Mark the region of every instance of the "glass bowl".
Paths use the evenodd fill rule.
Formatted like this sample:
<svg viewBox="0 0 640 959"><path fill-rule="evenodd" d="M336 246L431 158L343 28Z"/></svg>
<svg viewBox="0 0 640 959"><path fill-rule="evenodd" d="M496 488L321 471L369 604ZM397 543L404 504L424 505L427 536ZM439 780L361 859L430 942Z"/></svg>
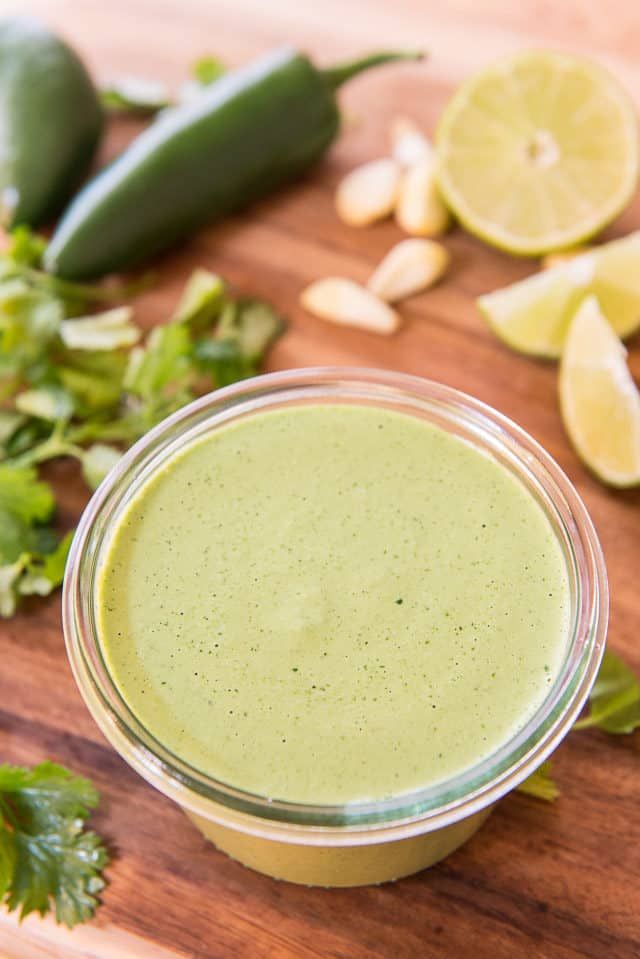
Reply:
<svg viewBox="0 0 640 959"><path fill-rule="evenodd" d="M445 386L408 375L364 369L314 368L258 376L204 396L159 424L125 454L94 495L80 521L69 556L63 591L63 619L67 650L77 684L98 726L120 755L146 780L178 803L208 838L238 861L275 877L309 885L342 886L378 883L413 873L443 858L469 838L485 820L495 803L530 775L546 759L572 727L595 679L605 644L608 610L607 578L601 549L587 510L566 476L541 446L508 419L477 400ZM432 422L494 458L519 479L540 504L556 534L567 564L571 604L571 626L564 663L541 706L525 725L499 749L452 779L414 792L375 802L356 802L335 806L282 802L246 792L205 775L170 752L138 720L119 693L104 662L96 626L97 576L112 534L132 497L158 468L186 445L230 422L269 410L297 404L366 404L402 412Z"/></svg>

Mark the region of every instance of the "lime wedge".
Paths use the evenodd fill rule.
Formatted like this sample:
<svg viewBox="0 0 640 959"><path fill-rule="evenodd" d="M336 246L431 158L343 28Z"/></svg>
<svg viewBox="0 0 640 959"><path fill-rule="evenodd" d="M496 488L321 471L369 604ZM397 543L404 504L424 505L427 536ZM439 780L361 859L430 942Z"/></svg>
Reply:
<svg viewBox="0 0 640 959"><path fill-rule="evenodd" d="M502 60L470 78L458 90L444 110L436 135L437 176L440 189L448 205L467 229L491 244L518 255L533 255L578 244L598 232L627 205L637 185L640 157L637 117L632 102L613 76L593 62L563 54L544 51L530 51Z"/></svg>
<svg viewBox="0 0 640 959"><path fill-rule="evenodd" d="M562 357L559 381L559 394L562 415L568 435L580 458L606 484L619 487L627 487L640 484L640 395L627 366L625 349L601 311L597 298L591 295L581 305L570 325Z"/></svg>
<svg viewBox="0 0 640 959"><path fill-rule="evenodd" d="M498 337L515 350L540 357L555 358L560 355L569 324L582 300L589 294L595 294L618 335L624 338L634 333L640 326L640 231L623 238L600 246L515 284L480 297L477 302L479 309Z"/></svg>

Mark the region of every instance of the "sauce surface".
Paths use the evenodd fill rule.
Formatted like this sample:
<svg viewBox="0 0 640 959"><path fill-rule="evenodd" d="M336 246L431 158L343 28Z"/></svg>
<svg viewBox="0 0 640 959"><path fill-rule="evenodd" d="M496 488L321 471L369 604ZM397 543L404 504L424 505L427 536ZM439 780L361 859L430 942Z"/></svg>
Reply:
<svg viewBox="0 0 640 959"><path fill-rule="evenodd" d="M99 576L99 634L105 660L125 700L151 733L178 756L211 776L264 796L299 802L336 803L389 797L435 783L465 770L506 742L540 705L564 658L569 624L569 584L560 544L536 500L500 464L442 430L409 415L363 406L319 405L268 411L229 425L190 445L161 468L132 499L108 546Z"/></svg>

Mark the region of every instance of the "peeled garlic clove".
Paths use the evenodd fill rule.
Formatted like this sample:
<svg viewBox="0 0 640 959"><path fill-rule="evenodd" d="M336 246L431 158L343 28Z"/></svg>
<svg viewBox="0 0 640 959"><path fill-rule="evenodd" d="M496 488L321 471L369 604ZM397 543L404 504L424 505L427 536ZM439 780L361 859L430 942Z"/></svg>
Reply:
<svg viewBox="0 0 640 959"><path fill-rule="evenodd" d="M335 277L329 277L310 284L301 294L300 301L303 307L315 316L336 324L356 327L380 334L388 335L394 333L400 325L400 319L397 313L367 289L351 280Z"/></svg>
<svg viewBox="0 0 640 959"><path fill-rule="evenodd" d="M396 212L397 222L409 235L435 237L443 234L450 224L450 214L437 189L432 159L425 159L410 168L403 175L400 186Z"/></svg>
<svg viewBox="0 0 640 959"><path fill-rule="evenodd" d="M432 157L432 147L427 137L413 120L405 116L399 116L392 122L391 129L392 158L401 166L406 169L424 160Z"/></svg>
<svg viewBox="0 0 640 959"><path fill-rule="evenodd" d="M370 291L385 302L394 302L422 291L435 284L443 275L450 261L449 253L443 245L426 239L407 239L394 246L384 258L371 277L367 285Z"/></svg>
<svg viewBox="0 0 640 959"><path fill-rule="evenodd" d="M379 159L363 165L355 169L342 180L336 191L335 204L338 215L346 223L353 226L363 226L390 215L394 208L398 194L400 171L397 163L390 159Z"/></svg>
<svg viewBox="0 0 640 959"><path fill-rule="evenodd" d="M593 245L584 244L579 246L558 251L547 254L541 259L541 266L544 270L553 268L557 266L565 264L587 252L593 249Z"/></svg>

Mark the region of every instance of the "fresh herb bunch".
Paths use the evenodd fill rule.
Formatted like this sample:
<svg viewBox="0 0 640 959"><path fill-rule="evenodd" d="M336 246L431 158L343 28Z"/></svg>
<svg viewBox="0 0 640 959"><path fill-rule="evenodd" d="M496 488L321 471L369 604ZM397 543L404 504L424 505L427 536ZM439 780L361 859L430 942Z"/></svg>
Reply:
<svg viewBox="0 0 640 959"><path fill-rule="evenodd" d="M153 329L144 342L129 305L113 305L132 293L132 287L89 286L61 281L39 269L45 242L22 227L13 233L8 250L0 258L0 615L12 616L20 597L35 593L46 595L61 582L70 536L59 539L50 525L56 505L51 487L36 477L35 466L58 456L76 457L89 486L94 489L121 454L121 448L131 444L155 424L202 393L257 373L267 348L285 327L282 320L265 301L232 298L220 276L198 269L188 282L175 312L167 324ZM96 314L86 313L97 302L112 306Z"/></svg>
<svg viewBox="0 0 640 959"><path fill-rule="evenodd" d="M85 821L98 802L98 794L90 782L51 762L45 762L30 769L7 765L0 766L0 901L11 910L19 909L21 919L33 911L44 915L54 908L56 921L71 927L92 917L98 902L96 896L105 886L101 873L109 859L100 837L85 828Z"/></svg>

